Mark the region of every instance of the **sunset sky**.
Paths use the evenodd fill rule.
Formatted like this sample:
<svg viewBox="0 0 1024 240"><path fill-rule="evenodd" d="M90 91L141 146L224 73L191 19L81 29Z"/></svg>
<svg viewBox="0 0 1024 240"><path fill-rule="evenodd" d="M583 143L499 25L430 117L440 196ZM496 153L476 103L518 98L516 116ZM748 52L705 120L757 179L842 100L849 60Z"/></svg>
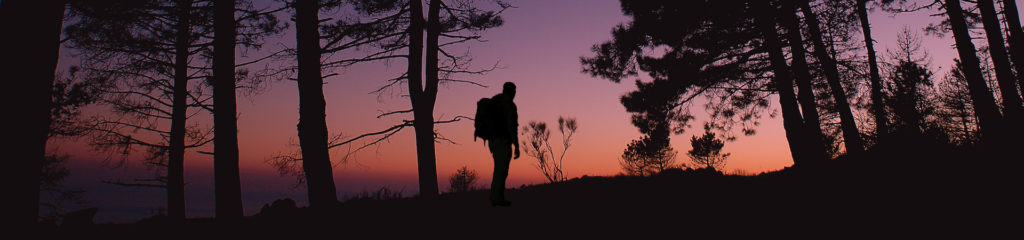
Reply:
<svg viewBox="0 0 1024 240"><path fill-rule="evenodd" d="M620 173L619 158L628 142L641 136L629 121L629 116L619 102L619 96L634 89L632 80L617 84L582 73L578 57L591 55L590 46L609 40L612 27L628 20L620 11L618 0L521 0L508 2L516 7L504 12L505 25L483 33L486 42L467 44L455 52L470 51L474 67L485 68L497 63L502 67L486 75L462 77L489 86L485 88L463 84L441 86L434 118L445 119L460 115L473 116L477 99L498 93L503 82L509 81L518 84L517 103L521 126L530 121L544 121L556 127L558 116L575 117L579 122L579 130L566 156L565 169L568 177L616 175ZM307 205L305 189L295 187L294 177L280 175L265 161L276 154L294 151L289 145L297 141L298 101L296 84L289 80L270 84L262 94L238 99L241 174L245 215L256 214L262 205L280 198L293 198L301 205ZM112 170L105 153L94 151L84 139L52 141L49 148L70 155L69 167L72 173L67 182L68 187L85 190L85 206L99 206L97 221L131 222L152 214L165 203L164 190L127 188L103 184L101 180L152 176L139 161L129 161L125 168ZM412 115L375 118L379 113L409 108L409 99L400 96L406 92L400 88L382 95L369 93L384 84L386 80L406 70L404 61L358 65L338 72L326 80L327 121L331 136L340 133L347 137L385 129ZM383 144L361 151L350 161L341 163L348 147L333 148L334 174L340 199L361 191L387 187L411 196L417 193L415 147L413 132L410 127ZM792 164L780 119L764 118L755 136L741 136L735 141L726 143L724 151L731 153L725 172L740 170L751 173L781 169ZM457 144L437 143L438 182L443 191L448 189L447 177L464 165L478 172L480 187L489 183L493 163L482 141L473 141L472 120L437 126L439 132ZM213 216L212 157L189 151L185 161L187 217ZM931 17L937 10L895 15L876 10L871 15L877 51L881 53L895 45L895 35L905 26L918 30L945 17ZM921 34L937 79L946 74L955 54L951 35L939 36ZM512 161L508 185L514 187L545 182L533 159L523 154L522 158ZM702 131L699 127L706 117L702 103L695 103L690 109L699 118L692 124L697 127L672 138L672 145L680 154L676 162L688 162L689 137ZM269 40L265 52L294 44L294 32L290 30ZM71 49L62 49L59 71L78 63ZM86 115L105 114L103 110L93 109ZM201 117L199 124L210 125L209 117ZM560 139L556 128L551 140ZM250 51L250 58L264 53ZM559 153L562 147L556 142L554 149ZM211 144L203 150L213 150Z"/></svg>

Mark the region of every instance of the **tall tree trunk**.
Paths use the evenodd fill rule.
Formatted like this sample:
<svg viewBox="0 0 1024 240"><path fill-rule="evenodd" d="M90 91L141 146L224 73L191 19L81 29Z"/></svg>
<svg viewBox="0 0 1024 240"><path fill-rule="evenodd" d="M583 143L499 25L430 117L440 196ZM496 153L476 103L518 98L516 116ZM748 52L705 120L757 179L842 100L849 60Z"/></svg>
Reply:
<svg viewBox="0 0 1024 240"><path fill-rule="evenodd" d="M779 102L782 110L784 127L791 154L794 162L794 166L803 166L805 163L806 153L806 136L802 118L793 88L793 79L787 65L785 60L773 17L774 8L770 7L767 1L751 1L753 9L760 12L757 21L761 32L765 40L764 46L769 55L774 75L773 82L776 89L779 93Z"/></svg>
<svg viewBox="0 0 1024 240"><path fill-rule="evenodd" d="M167 170L167 193L168 215L171 219L180 221L185 219L184 176L183 172L185 131L186 126L187 102L188 65L190 40L190 16L192 0L178 0L177 5L177 22L175 28L176 32L173 95L171 127L170 131Z"/></svg>
<svg viewBox="0 0 1024 240"><path fill-rule="evenodd" d="M12 223L15 231L32 229L39 216L41 167L45 154L46 142L49 131L53 83L59 55L60 40L64 9L64 1L23 1L9 0L0 2L0 32L5 33L5 37L0 38L0 58L4 60L0 70L3 74L0 78L13 93L4 94L4 102L9 112L18 116L7 118L7 136L19 138L6 142L3 151L10 155L4 173L4 186L12 185L7 196L12 199L10 212L4 215L7 223Z"/></svg>
<svg viewBox="0 0 1024 240"><path fill-rule="evenodd" d="M1003 5L1004 19L1007 23L1010 50L1011 56L1014 66L1017 71L1017 85L1022 94L1024 94L1024 31L1021 26L1020 20L1015 0L1003 0Z"/></svg>
<svg viewBox="0 0 1024 240"><path fill-rule="evenodd" d="M294 0L298 62L299 118L299 122L297 126L310 206L320 208L334 205L337 201L336 191L328 149L327 140L328 136L326 123L325 100L323 93L323 79L321 74L319 33L318 28L319 19L318 14L319 9L318 1L306 0Z"/></svg>
<svg viewBox="0 0 1024 240"><path fill-rule="evenodd" d="M235 81L234 77L236 25L234 16L235 0L217 0L214 4L215 11L214 28L215 32L213 72L214 76L214 146L215 206L217 219L237 220L241 218L243 214L241 195L239 167L239 156L237 132Z"/></svg>
<svg viewBox="0 0 1024 240"><path fill-rule="evenodd" d="M977 5L981 13L984 27L989 45L989 52L992 59L1002 98L1006 121L1020 123L1024 120L1024 106L1018 92L1017 81L1007 54L1003 37L997 14L992 0L978 0ZM1008 126L1006 127L1017 128L1014 126Z"/></svg>
<svg viewBox="0 0 1024 240"><path fill-rule="evenodd" d="M806 0L798 0L807 23L810 37L814 46L814 54L818 60L822 65L825 75L835 101L837 110L839 112L844 140L848 155L855 158L861 155L864 151L864 145L859 133L851 108L846 97L845 91L841 83L837 65L834 59L829 56L828 51L824 43L820 29L820 24L808 1Z"/></svg>
<svg viewBox="0 0 1024 240"><path fill-rule="evenodd" d="M423 45L424 35L423 37L424 26L422 1L414 0L410 2L410 9L411 21L407 31L409 35L408 61L407 65L408 89L410 96L410 102L414 112L414 128L419 129L415 126L416 110L418 103L423 101L423 73L422 69L423 65ZM417 131L417 136L420 134ZM416 148L419 149L419 144Z"/></svg>
<svg viewBox="0 0 1024 240"><path fill-rule="evenodd" d="M873 41L867 8L866 7L868 0L857 0L857 11L867 52L869 68L869 75L872 106L870 110L874 116L876 127L876 136L883 139L888 133L888 129L887 116L884 109L885 105L883 101L881 80L878 66L876 53L874 48Z"/></svg>
<svg viewBox="0 0 1024 240"><path fill-rule="evenodd" d="M966 79L969 88L973 106L978 120L983 143L992 144L997 144L1001 142L1003 127L1002 118L991 91L987 86L982 74L978 57L963 15L963 11L959 0L945 0L944 5L949 18L952 32L953 32L959 57L961 61L963 73Z"/></svg>
<svg viewBox="0 0 1024 240"><path fill-rule="evenodd" d="M808 154L807 159L812 164L830 158L826 154L823 135L820 122L817 101L816 103L812 85L812 78L806 59L806 52L804 48L799 21L793 5L789 3L784 3L783 12L779 15L788 30L787 35L791 50L792 56L792 70L795 76L796 84L799 90L797 98L801 106L805 128L807 133L807 146Z"/></svg>
<svg viewBox="0 0 1024 240"><path fill-rule="evenodd" d="M429 5L426 29L426 46L424 63L425 67L424 78L425 82L418 98L412 103L414 112L414 125L416 137L417 155L420 195L426 197L432 197L438 195L438 186L436 168L436 157L435 153L433 113L436 100L439 79L438 64L440 26L439 13L441 5L439 0L432 0Z"/></svg>
<svg viewBox="0 0 1024 240"><path fill-rule="evenodd" d="M427 56L433 56L434 64L430 63L429 57L424 60L424 34L425 27L422 1L410 1L411 21L408 31L410 38L408 66L408 84L411 106L413 107L415 136L417 152L417 160L420 195L426 197L437 196L438 190L436 176L436 158L434 150L433 113L434 100L437 94L432 95L429 90L431 79L436 79L437 53L430 54L428 50ZM434 67L434 77L430 77L430 66ZM423 70L424 61L428 67L425 75ZM426 77L427 90L424 90L424 77ZM436 94L436 84L434 88Z"/></svg>

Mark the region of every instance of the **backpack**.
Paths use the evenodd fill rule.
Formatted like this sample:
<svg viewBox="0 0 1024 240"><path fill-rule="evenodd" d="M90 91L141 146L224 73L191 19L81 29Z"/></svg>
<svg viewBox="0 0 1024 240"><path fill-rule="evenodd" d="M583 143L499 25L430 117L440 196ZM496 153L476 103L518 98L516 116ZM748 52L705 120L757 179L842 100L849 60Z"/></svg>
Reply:
<svg viewBox="0 0 1024 240"><path fill-rule="evenodd" d="M486 140L492 140L500 135L502 122L504 122L503 115L500 103L497 99L491 98L481 98L477 103L477 108L475 116L474 142L477 137Z"/></svg>

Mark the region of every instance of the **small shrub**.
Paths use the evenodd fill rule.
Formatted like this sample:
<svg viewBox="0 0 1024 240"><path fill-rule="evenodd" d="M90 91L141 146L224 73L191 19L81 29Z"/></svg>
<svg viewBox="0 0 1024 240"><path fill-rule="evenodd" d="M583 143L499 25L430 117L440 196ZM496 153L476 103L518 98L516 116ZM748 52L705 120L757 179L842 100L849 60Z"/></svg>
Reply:
<svg viewBox="0 0 1024 240"><path fill-rule="evenodd" d="M478 179L476 171L468 169L468 167L464 166L459 169L449 177L450 187L450 192L454 193L463 192L474 190L474 185L477 179Z"/></svg>

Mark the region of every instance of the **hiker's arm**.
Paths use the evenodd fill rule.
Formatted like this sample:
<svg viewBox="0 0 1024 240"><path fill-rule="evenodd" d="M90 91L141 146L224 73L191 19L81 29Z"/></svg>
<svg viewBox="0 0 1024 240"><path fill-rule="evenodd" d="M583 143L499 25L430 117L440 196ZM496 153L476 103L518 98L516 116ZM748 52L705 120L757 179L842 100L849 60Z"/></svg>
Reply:
<svg viewBox="0 0 1024 240"><path fill-rule="evenodd" d="M514 138L513 136L513 141L515 148L514 158L517 159L519 158L520 154L520 148L519 141L517 136L515 136Z"/></svg>
<svg viewBox="0 0 1024 240"><path fill-rule="evenodd" d="M513 109L512 116L512 121L511 138L513 143L515 147L514 158L518 159L520 155L520 145L518 135L518 112L517 108L513 103L512 108Z"/></svg>

